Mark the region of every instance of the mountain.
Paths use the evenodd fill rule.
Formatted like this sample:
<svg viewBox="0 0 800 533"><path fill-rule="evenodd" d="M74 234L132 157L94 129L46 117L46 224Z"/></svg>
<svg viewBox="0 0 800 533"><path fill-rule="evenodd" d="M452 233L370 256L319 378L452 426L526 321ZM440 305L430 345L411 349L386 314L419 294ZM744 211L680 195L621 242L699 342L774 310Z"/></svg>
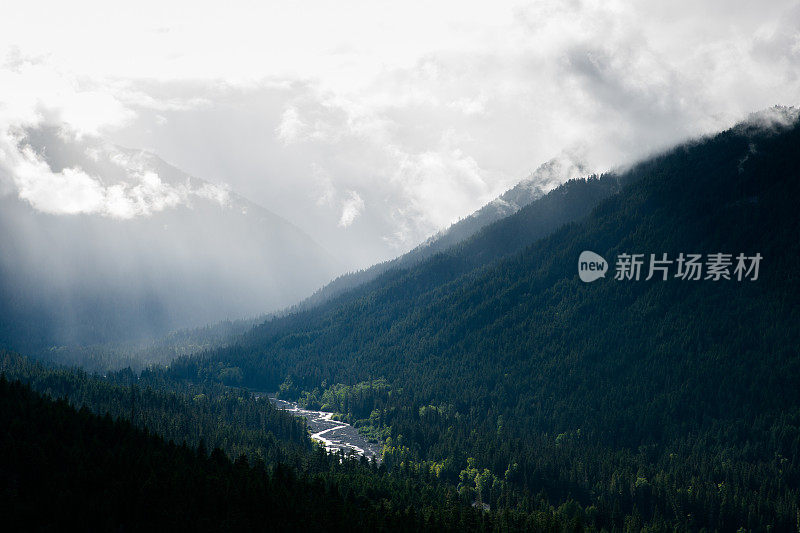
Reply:
<svg viewBox="0 0 800 533"><path fill-rule="evenodd" d="M600 529L711 530L793 530L800 499L800 329L800 279L797 275L800 223L795 203L800 195L800 130L796 110L776 108L715 136L688 143L615 175L577 182L619 183L619 188L587 212L516 251L470 266L456 248L407 269L392 271L321 306L268 321L230 347L176 360L169 371L185 380L213 380L217 368L238 368L242 385L280 392L305 404L327 404L356 426L382 438L386 468L420 469L458 486L462 498L522 512L544 499L577 526ZM639 254L672 260L668 278L615 279L615 266L627 254ZM705 276L719 253L730 254L729 280L677 278L679 254L701 254ZM497 229L503 246L528 230L535 203L483 230ZM605 258L611 268L605 277L588 284L578 278L578 257L588 249ZM759 276L737 280L735 256L761 257ZM454 266L465 265L454 277Z"/></svg>
<svg viewBox="0 0 800 533"><path fill-rule="evenodd" d="M133 340L164 335L171 330L233 318L252 317L296 302L333 277L339 267L336 261L306 234L280 217L223 188L183 173L149 152L119 148L95 139L77 139L57 130L30 130L20 137L20 148L41 166L28 172L48 173L60 201L51 205L33 184L41 182L19 170L17 192L0 196L0 338L6 347L36 351L53 345L87 344ZM65 190L58 178L69 172L88 175L85 190Z"/></svg>
<svg viewBox="0 0 800 533"><path fill-rule="evenodd" d="M530 176L489 204L404 255L361 271L343 275L332 281L298 304L260 317L180 330L149 343L130 346L114 343L101 349L62 351L56 354L48 354L48 358L100 370L125 367L142 368L152 364L164 364L179 356L233 343L255 325L272 316L280 316L321 305L361 286L367 286L383 273L404 270L440 253L460 256L460 265L450 264L450 271L441 271L444 276L456 277L462 272L516 251L549 233L560 225L584 216L601 200L620 188L615 175L601 179L579 180L574 178L583 168L570 157L562 156L543 164ZM506 222L487 228L495 222L525 207L524 231L509 230L510 239L502 236L506 231ZM566 184L557 185L566 178Z"/></svg>
<svg viewBox="0 0 800 533"><path fill-rule="evenodd" d="M393 269L409 268L438 253L442 252L471 237L490 224L514 213L545 195L550 190L567 181L575 179L585 174L584 166L569 155L562 155L543 164L527 177L494 200L473 213L433 236L407 253L397 258L377 264L363 270L342 275L317 291L298 306L305 309L324 302L348 290L371 281L383 273Z"/></svg>
<svg viewBox="0 0 800 533"><path fill-rule="evenodd" d="M353 297L354 292L368 290L376 284L375 278L401 273L414 265L425 263L420 270L437 283L446 279L454 279L465 272L520 250L563 224L583 217L603 199L619 189L619 177L614 175L570 180L547 193L542 192L542 186L552 187L562 175L563 163L553 160L505 194L500 208L493 202L452 227L454 231L441 234L441 239L420 247L392 261L376 265L367 270L339 277L299 304L254 318L219 323L175 331L164 337L143 343L127 343L113 342L101 347L59 349L39 356L63 364L73 364L99 371L115 368L144 368L153 364L167 364L176 357L234 343L256 325L271 317L278 317L305 309L329 305L330 300ZM517 211L523 200L528 202L520 216L524 222L514 219L501 219L494 225L487 221L498 217L501 209ZM425 257L440 256L438 261L425 262ZM474 226L461 225L471 220ZM479 220L486 225L478 228ZM470 236L469 231L477 232Z"/></svg>
<svg viewBox="0 0 800 533"><path fill-rule="evenodd" d="M4 526L11 530L131 530L216 531L225 530L274 531L277 523L284 531L325 530L339 531L418 530L426 525L425 519L384 508L385 501L355 500L349 487L349 499L339 492L338 480L319 475L314 479L296 475L294 470L277 462L267 471L262 460L251 466L244 454L233 460L216 447L210 456L203 445L190 448L134 427L129 421L102 417L37 394L19 383L10 383L0 375L0 481ZM427 526L456 532L459 526L438 519L432 524L429 516Z"/></svg>
<svg viewBox="0 0 800 533"><path fill-rule="evenodd" d="M0 488L5 529L19 530L40 529L164 529L201 531L227 529L302 531L314 530L335 531L450 531L481 530L528 531L560 523L551 510L542 507L537 518L493 516L458 499L452 486L408 472L388 472L373 461L328 453L311 443L304 420L276 408L267 398L239 389L211 384L192 384L170 379L161 368L151 368L137 375L129 369L100 376L77 369L45 365L0 349Z"/></svg>
<svg viewBox="0 0 800 533"><path fill-rule="evenodd" d="M420 261L465 240L493 222L509 216L543 196L548 192L564 182L578 178L587 174L583 165L566 155L546 161L529 176L488 204L433 237L416 249L416 260ZM403 266L411 266L407 263Z"/></svg>

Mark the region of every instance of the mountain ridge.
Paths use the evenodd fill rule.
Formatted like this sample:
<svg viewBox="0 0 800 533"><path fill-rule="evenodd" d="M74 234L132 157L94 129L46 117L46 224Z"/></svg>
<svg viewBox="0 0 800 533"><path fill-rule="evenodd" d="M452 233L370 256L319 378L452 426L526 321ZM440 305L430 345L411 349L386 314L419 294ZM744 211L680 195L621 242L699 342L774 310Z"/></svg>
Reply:
<svg viewBox="0 0 800 533"><path fill-rule="evenodd" d="M496 221L509 216L543 196L558 185L576 178L585 173L585 167L569 155L563 155L543 163L532 173L495 199L431 237L405 254L362 270L341 275L298 304L296 308L300 309L312 307L349 290L371 281L382 274L393 269L411 267L438 253L443 252L478 233L482 229Z"/></svg>
<svg viewBox="0 0 800 533"><path fill-rule="evenodd" d="M385 437L383 459L388 468L408 468L408 464L441 465L439 475L457 485L465 500L478 494L493 507L509 501L501 480L532 497L539 494L553 505L574 500L572 516L600 529L652 527L656 529L784 529L795 527L800 491L800 395L796 380L800 367L798 328L800 291L796 269L800 223L794 204L800 193L800 124L779 121L764 125L744 125L670 150L623 172L621 189L598 203L585 218L565 224L517 252L449 277L453 256L439 253L425 267L384 274L377 283L320 307L264 323L234 346L176 360L169 369L177 379L215 380L215 368L238 368L242 385L273 390L312 406L335 397L337 408L349 422ZM612 274L588 285L577 278L578 256L591 249L612 262L622 254L730 253L764 257L758 280L617 280Z"/></svg>

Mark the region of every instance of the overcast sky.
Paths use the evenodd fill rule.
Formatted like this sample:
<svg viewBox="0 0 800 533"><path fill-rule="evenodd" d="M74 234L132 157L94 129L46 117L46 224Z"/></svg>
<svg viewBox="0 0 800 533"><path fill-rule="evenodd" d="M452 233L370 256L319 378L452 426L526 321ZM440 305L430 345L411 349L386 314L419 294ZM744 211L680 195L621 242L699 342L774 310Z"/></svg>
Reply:
<svg viewBox="0 0 800 533"><path fill-rule="evenodd" d="M77 135L97 135L127 147L148 149L190 174L226 186L293 222L353 268L397 255L503 192L548 159L566 153L598 171L625 164L684 139L726 127L750 113L776 104L797 105L800 98L800 7L797 2L759 1L582 2L578 1L506 2L321 1L273 2L170 2L141 0L120 5L110 2L19 2L0 16L0 191L13 195L39 178L32 170L19 179L14 130L36 124L61 125ZM63 184L75 173L58 176Z"/></svg>

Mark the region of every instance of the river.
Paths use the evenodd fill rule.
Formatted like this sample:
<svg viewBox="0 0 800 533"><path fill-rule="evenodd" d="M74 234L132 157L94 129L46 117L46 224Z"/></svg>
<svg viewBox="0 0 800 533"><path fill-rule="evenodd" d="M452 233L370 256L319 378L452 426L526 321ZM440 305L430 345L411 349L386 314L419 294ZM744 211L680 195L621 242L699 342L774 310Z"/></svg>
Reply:
<svg viewBox="0 0 800 533"><path fill-rule="evenodd" d="M295 416L306 418L312 440L320 443L330 452L337 452L344 449L345 454L353 454L365 456L368 460L374 457L380 462L382 449L381 445L367 441L356 429L349 424L331 419L335 413L300 408L297 403L278 399L272 395L268 395L269 400L277 407L290 413Z"/></svg>

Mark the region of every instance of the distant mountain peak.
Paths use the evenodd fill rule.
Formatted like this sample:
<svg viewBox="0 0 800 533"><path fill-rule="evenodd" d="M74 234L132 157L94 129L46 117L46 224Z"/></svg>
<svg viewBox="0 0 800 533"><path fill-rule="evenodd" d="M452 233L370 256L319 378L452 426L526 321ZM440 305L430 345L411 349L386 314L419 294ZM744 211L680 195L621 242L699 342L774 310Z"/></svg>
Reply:
<svg viewBox="0 0 800 533"><path fill-rule="evenodd" d="M437 249L441 250L445 246L449 246L469 237L485 226L495 221L508 216L543 196L548 192L567 181L586 175L586 166L575 156L564 151L562 154L547 161L540 166L516 185L468 216L434 235L425 241L420 247L427 247L437 243Z"/></svg>
<svg viewBox="0 0 800 533"><path fill-rule="evenodd" d="M395 268L407 268L469 239L488 226L514 214L563 184L586 174L586 168L578 156L566 151L558 156L544 163L516 185L478 210L434 235L409 252L395 259L381 263L360 271L343 275L326 285L305 301L300 303L300 307L312 307L357 286L367 283L386 271Z"/></svg>

